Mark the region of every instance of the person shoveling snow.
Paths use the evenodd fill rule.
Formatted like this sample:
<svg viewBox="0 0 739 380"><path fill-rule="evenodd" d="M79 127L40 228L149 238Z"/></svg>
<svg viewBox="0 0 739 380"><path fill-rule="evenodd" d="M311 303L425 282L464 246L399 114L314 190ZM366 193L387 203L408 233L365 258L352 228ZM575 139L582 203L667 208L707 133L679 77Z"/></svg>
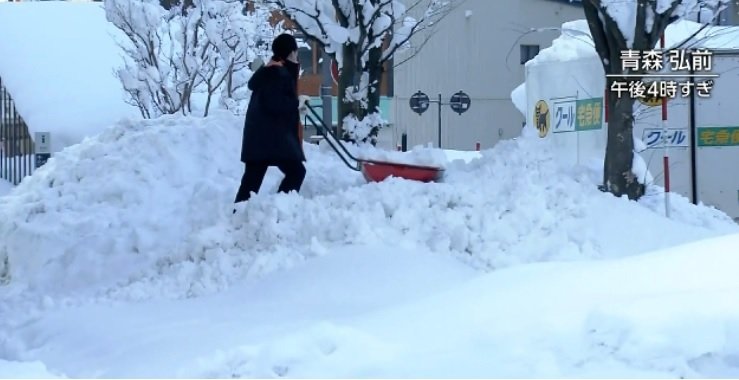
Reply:
<svg viewBox="0 0 739 380"><path fill-rule="evenodd" d="M297 88L299 65L297 58L298 47L295 38L288 34L282 34L274 40L272 46L273 56L270 62L256 71L248 83L249 89L253 92L246 114L243 136L241 160L246 167L234 203L247 201L253 193L258 193L269 166L277 166L285 175L277 191L284 192L299 191L306 175L306 170L303 164L305 160L300 133L299 102Z"/></svg>

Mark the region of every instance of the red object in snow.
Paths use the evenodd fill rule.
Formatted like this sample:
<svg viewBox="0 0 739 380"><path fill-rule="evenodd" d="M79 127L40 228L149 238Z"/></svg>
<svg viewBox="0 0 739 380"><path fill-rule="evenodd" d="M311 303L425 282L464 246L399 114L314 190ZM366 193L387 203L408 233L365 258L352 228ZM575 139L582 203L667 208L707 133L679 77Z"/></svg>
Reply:
<svg viewBox="0 0 739 380"><path fill-rule="evenodd" d="M364 161L361 161L361 171L365 179L369 182L380 182L390 177L396 177L411 180L426 182L438 181L442 177L444 169L437 167L423 166L370 160Z"/></svg>
<svg viewBox="0 0 739 380"><path fill-rule="evenodd" d="M332 59L331 62L331 76L333 80L334 84L338 85L340 75L340 71L338 65L336 61Z"/></svg>

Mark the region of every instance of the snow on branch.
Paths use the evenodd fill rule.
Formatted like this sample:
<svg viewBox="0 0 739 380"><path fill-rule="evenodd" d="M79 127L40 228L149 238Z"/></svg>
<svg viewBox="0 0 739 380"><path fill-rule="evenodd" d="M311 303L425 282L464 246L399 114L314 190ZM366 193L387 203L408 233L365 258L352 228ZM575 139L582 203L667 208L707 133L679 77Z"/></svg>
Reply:
<svg viewBox="0 0 739 380"><path fill-rule="evenodd" d="M596 23L598 28L609 31L614 34L615 40L624 44L623 48L644 49L649 49L653 48L668 24L678 19L687 18L694 14L708 12L710 17L703 18L704 22L711 22L728 4L730 0L584 0L583 4L586 12L597 12L598 16Z"/></svg>
<svg viewBox="0 0 739 380"><path fill-rule="evenodd" d="M380 89L387 62L393 59L397 53L410 47L411 38L420 31L430 28L463 0L262 0L282 11L302 33L306 39L313 41L337 62L339 70L338 91L340 99L339 108L339 119L345 130L347 138L354 141L375 141L377 131L385 123L379 113Z"/></svg>
<svg viewBox="0 0 739 380"><path fill-rule="evenodd" d="M174 113L190 114L197 111L206 116L214 105L237 112L242 109L248 95L245 84L251 74L249 64L258 57L267 58L272 37L281 31L281 24L274 27L269 24L270 12L259 7L253 12L245 12L244 4L237 0L197 0L174 4L168 9L163 8L158 0L105 0L106 18L126 34L127 40L118 42L125 54L125 64L116 73L129 97L128 102L140 108L143 117L151 118Z"/></svg>
<svg viewBox="0 0 739 380"><path fill-rule="evenodd" d="M264 0L282 11L294 21L298 29L311 40L315 41L330 54L335 56L345 44L353 44L358 46L363 55L373 48L383 48L380 64L387 61L400 49L406 45L414 34L431 26L450 11L459 0L414 0L410 6L406 6L402 0ZM411 10L420 10L420 18L411 16Z"/></svg>

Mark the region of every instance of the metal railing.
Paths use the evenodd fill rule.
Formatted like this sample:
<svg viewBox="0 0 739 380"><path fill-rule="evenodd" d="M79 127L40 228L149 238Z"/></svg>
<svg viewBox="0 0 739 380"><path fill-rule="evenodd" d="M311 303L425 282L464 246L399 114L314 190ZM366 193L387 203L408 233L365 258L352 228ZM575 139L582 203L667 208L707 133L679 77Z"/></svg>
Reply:
<svg viewBox="0 0 739 380"><path fill-rule="evenodd" d="M32 174L34 167L34 143L29 133L28 127L18 112L11 96L0 77L0 177L16 186L25 177Z"/></svg>
<svg viewBox="0 0 739 380"><path fill-rule="evenodd" d="M305 118L318 128L320 128L319 134L325 137L325 140L329 145L338 155L343 162L351 169L357 171L361 171L361 164L359 159L351 154L336 135L335 131L328 127L322 118L318 114L313 106L309 104L306 104L309 112ZM349 161L355 161L354 165Z"/></svg>

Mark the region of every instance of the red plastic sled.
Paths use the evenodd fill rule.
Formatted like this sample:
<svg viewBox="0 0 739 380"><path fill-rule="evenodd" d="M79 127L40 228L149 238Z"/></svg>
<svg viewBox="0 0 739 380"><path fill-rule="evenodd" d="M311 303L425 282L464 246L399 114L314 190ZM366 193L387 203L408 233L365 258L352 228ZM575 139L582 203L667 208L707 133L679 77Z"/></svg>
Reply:
<svg viewBox="0 0 739 380"><path fill-rule="evenodd" d="M390 177L394 177L424 182L432 182L440 180L443 174L444 169L436 167L416 165L370 160L361 160L360 163L362 173L365 179L369 182L380 182Z"/></svg>
<svg viewBox="0 0 739 380"><path fill-rule="evenodd" d="M366 181L371 182L380 182L390 177L394 177L423 182L429 182L441 180L444 170L443 168L427 166L372 160L362 160L352 155L336 136L330 127L328 127L311 105L306 103L306 107L310 114L306 115L306 119L312 123L316 128L320 128L324 133L325 140L338 155L341 160L351 169L362 173ZM352 159L355 164L350 163Z"/></svg>

